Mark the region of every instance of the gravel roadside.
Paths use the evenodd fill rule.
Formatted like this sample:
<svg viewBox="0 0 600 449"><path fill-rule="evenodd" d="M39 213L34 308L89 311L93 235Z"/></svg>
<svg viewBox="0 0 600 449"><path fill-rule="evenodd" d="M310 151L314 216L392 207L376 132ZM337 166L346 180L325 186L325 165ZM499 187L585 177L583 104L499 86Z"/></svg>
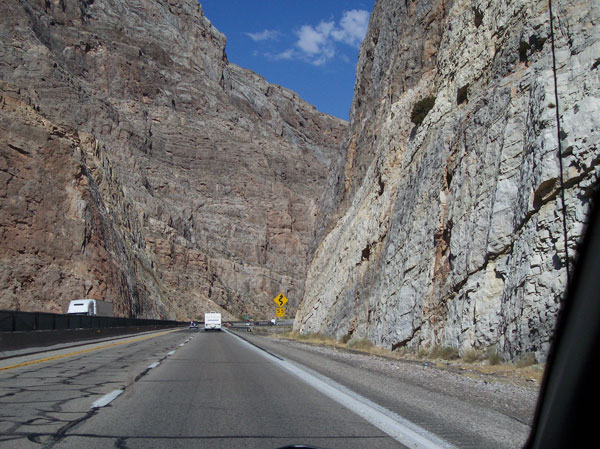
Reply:
<svg viewBox="0 0 600 449"><path fill-rule="evenodd" d="M538 381L527 382L521 379L484 374L437 362L394 359L335 347L310 344L293 340L261 336L243 333L243 337L271 352L308 367L328 377L445 439L458 447L516 448L523 445L528 435L536 404L539 388Z"/></svg>
<svg viewBox="0 0 600 449"><path fill-rule="evenodd" d="M279 343L300 349L358 367L362 369L373 371L422 386L430 390L437 391L463 398L467 394L472 400L479 401L529 424L532 420L539 391L539 381L524 381L520 378L487 374L465 368L461 365L443 362L394 359L346 349L304 343L287 339L276 339Z"/></svg>

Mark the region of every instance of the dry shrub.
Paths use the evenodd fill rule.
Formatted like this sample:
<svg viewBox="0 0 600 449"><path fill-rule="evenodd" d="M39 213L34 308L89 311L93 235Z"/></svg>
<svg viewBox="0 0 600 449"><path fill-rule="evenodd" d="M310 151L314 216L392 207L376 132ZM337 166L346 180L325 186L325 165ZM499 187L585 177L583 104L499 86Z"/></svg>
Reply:
<svg viewBox="0 0 600 449"><path fill-rule="evenodd" d="M347 334L346 334L339 339L339 343L343 344L347 344L351 339L351 336Z"/></svg>
<svg viewBox="0 0 600 449"><path fill-rule="evenodd" d="M372 342L364 338L352 338L347 344L348 348L358 350L364 351L368 351L372 350L375 346Z"/></svg>
<svg viewBox="0 0 600 449"><path fill-rule="evenodd" d="M502 361L501 355L498 352L495 347L488 347L486 351L486 359L489 365L499 365Z"/></svg>
<svg viewBox="0 0 600 449"><path fill-rule="evenodd" d="M479 362L485 359L485 355L483 351L479 349L469 349L464 352L462 359L467 363L472 363Z"/></svg>
<svg viewBox="0 0 600 449"><path fill-rule="evenodd" d="M417 352L417 357L421 359L426 359L431 358L431 354L434 352L434 348L424 347L420 347Z"/></svg>
<svg viewBox="0 0 600 449"><path fill-rule="evenodd" d="M434 346L429 354L430 358L434 359L451 360L455 360L459 358L459 353L458 349L453 347L447 346Z"/></svg>
<svg viewBox="0 0 600 449"><path fill-rule="evenodd" d="M535 364L536 363L535 356L533 353L524 353L519 356L515 362L515 365L520 368L522 368L530 366Z"/></svg>
<svg viewBox="0 0 600 449"><path fill-rule="evenodd" d="M304 334L300 334L299 337L300 340L305 341L312 343L327 344L331 344L336 343L336 340L332 337L319 333L308 333Z"/></svg>

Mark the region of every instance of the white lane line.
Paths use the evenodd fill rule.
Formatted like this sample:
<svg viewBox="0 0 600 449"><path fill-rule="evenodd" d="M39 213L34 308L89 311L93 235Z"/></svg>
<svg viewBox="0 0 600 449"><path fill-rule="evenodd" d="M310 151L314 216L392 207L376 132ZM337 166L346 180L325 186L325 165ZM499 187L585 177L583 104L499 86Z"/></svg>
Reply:
<svg viewBox="0 0 600 449"><path fill-rule="evenodd" d="M241 338L236 338L251 349L337 402L344 406L410 449L456 449L456 447L423 428L390 411L329 378L306 367L286 360L281 360L253 345ZM225 332L231 335L230 331Z"/></svg>
<svg viewBox="0 0 600 449"><path fill-rule="evenodd" d="M183 344L179 344L179 347L183 347L185 343L181 343Z"/></svg>
<svg viewBox="0 0 600 449"><path fill-rule="evenodd" d="M125 390L115 390L110 393L109 393L97 400L92 404L91 408L99 408L104 407L109 404L121 394Z"/></svg>
<svg viewBox="0 0 600 449"><path fill-rule="evenodd" d="M146 368L148 369L152 369L157 367L158 365L159 367L160 362L155 362L153 363Z"/></svg>
<svg viewBox="0 0 600 449"><path fill-rule="evenodd" d="M169 352L168 351L167 356L170 356L174 354L175 352L175 350L173 350Z"/></svg>

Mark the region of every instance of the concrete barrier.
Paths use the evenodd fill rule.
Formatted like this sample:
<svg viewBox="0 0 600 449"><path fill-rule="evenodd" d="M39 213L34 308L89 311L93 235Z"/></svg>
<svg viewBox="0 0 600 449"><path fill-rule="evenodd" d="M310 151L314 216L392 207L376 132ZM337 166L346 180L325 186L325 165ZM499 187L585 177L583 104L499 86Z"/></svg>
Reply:
<svg viewBox="0 0 600 449"><path fill-rule="evenodd" d="M32 348L32 352L43 352L45 348L66 343L82 343L104 338L132 334L149 331L177 327L186 327L182 325L167 324L169 325L154 325L88 329L74 329L43 331L15 332L0 332L0 359L9 357L13 355L1 355L13 351L18 351Z"/></svg>

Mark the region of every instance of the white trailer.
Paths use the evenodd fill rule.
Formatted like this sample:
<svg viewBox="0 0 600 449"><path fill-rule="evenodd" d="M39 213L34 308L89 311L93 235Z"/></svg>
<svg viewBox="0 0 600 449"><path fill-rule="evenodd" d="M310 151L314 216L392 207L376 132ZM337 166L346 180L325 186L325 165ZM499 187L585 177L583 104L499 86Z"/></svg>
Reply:
<svg viewBox="0 0 600 449"><path fill-rule="evenodd" d="M221 313L215 312L209 312L205 313L205 322L204 326L205 330L221 330Z"/></svg>
<svg viewBox="0 0 600 449"><path fill-rule="evenodd" d="M113 303L94 299L78 299L76 300L71 300L68 309L67 314L98 316L107 316L111 317L114 316L113 307Z"/></svg>

